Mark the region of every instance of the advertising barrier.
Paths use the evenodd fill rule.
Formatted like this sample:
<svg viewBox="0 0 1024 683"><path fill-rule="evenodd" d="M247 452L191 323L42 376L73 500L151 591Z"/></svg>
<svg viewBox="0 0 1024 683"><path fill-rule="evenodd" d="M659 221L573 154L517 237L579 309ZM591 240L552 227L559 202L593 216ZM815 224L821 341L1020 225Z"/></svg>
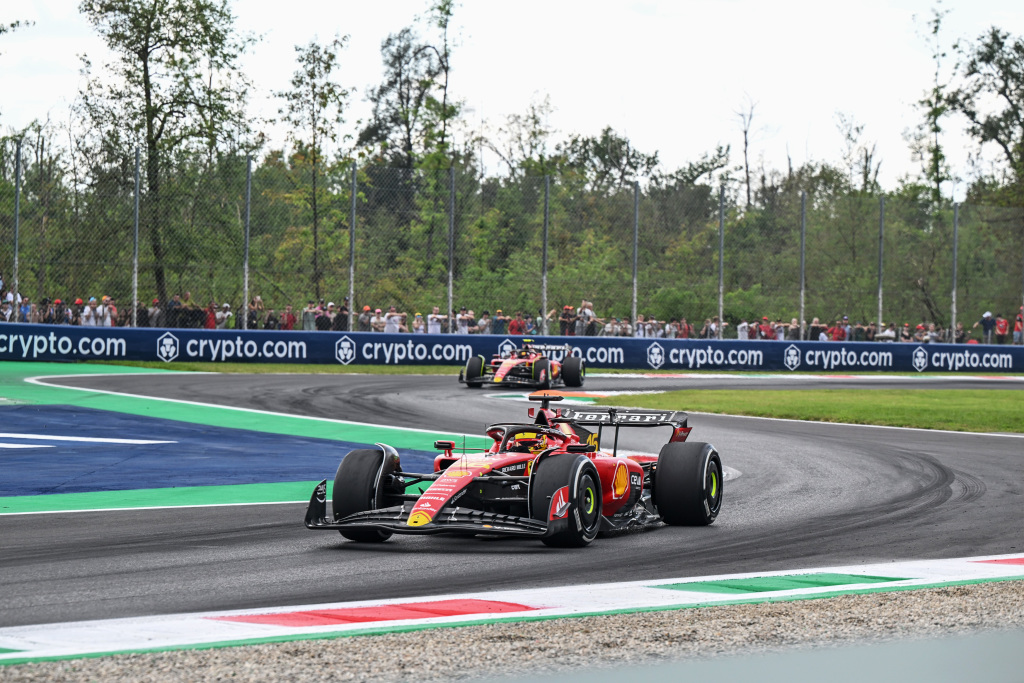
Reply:
<svg viewBox="0 0 1024 683"><path fill-rule="evenodd" d="M0 324L0 360L62 361L111 360L330 364L431 365L461 366L472 355L506 354L521 344L523 337L496 335L451 335L270 331L75 327L26 324ZM642 370L848 371L1024 373L1024 346L854 342L812 342L654 339L609 337L533 337L534 342L546 344L572 344L572 354L582 357L590 368L616 368ZM548 355L559 360L564 353L555 350Z"/></svg>

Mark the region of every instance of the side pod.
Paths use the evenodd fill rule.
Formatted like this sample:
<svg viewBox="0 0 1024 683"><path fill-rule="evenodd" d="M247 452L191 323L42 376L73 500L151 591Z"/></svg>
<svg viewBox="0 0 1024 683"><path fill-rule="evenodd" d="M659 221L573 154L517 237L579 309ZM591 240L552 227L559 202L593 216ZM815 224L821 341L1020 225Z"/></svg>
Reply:
<svg viewBox="0 0 1024 683"><path fill-rule="evenodd" d="M314 528L318 523L322 524L327 516L326 503L326 496L327 482L325 478L316 487L310 499L304 521L306 528Z"/></svg>

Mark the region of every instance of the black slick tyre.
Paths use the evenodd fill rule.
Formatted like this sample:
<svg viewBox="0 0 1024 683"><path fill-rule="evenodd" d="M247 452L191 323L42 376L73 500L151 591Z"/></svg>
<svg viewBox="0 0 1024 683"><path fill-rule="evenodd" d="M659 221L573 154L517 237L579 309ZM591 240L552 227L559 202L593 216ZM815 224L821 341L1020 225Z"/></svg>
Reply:
<svg viewBox="0 0 1024 683"><path fill-rule="evenodd" d="M546 358L536 360L532 368L534 380L537 382L537 388L543 390L550 389L551 385L551 372L550 363Z"/></svg>
<svg viewBox="0 0 1024 683"><path fill-rule="evenodd" d="M338 520L352 514L382 507L383 487L379 482L383 479L384 452L377 449L360 449L349 452L343 459L335 475L332 497L334 519ZM390 538L392 532L379 529L353 529L339 529L342 536L352 541L365 542L382 542Z"/></svg>
<svg viewBox="0 0 1024 683"><path fill-rule="evenodd" d="M549 534L541 539L547 546L562 547L584 547L597 537L601 525L602 511L602 493L599 475L592 461L584 455L567 453L542 457L535 466L531 481L529 495L531 517L548 522Z"/></svg>
<svg viewBox="0 0 1024 683"><path fill-rule="evenodd" d="M714 522L721 508L723 488L722 466L720 456L713 446L707 443L696 442L692 443L670 443L663 446L660 452L653 482L653 501L665 524L677 526L706 526Z"/></svg>
<svg viewBox="0 0 1024 683"><path fill-rule="evenodd" d="M464 379L467 385L471 388L480 388L483 383L482 378L484 373L483 369L484 365L484 358L481 356L472 356L467 361L464 372Z"/></svg>
<svg viewBox="0 0 1024 683"><path fill-rule="evenodd" d="M583 359L575 356L570 356L565 359L562 366L562 374L564 382L567 387L579 387L583 386L585 379L585 365Z"/></svg>

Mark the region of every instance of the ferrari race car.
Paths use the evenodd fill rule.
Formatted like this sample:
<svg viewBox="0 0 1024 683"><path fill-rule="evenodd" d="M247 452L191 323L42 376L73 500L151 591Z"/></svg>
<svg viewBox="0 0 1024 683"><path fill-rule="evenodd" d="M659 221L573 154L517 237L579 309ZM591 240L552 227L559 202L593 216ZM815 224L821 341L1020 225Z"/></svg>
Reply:
<svg viewBox="0 0 1024 683"><path fill-rule="evenodd" d="M585 546L604 532L668 525L705 526L715 521L722 504L723 470L719 454L712 444L685 442L690 432L685 412L606 408L552 409L549 402L561 400L561 396L530 396L543 404L528 411L534 422L493 424L485 431L494 442L488 448L456 450L453 441L437 441L433 473L414 473L403 471L398 453L389 445L351 451L342 460L334 480L329 512L327 479L317 484L305 515L305 527L315 530L337 529L347 540L382 543L394 534L480 534L538 538L549 546ZM673 433L658 455L618 455L619 432L624 427L670 426ZM612 450L601 450L600 443L611 436Z"/></svg>
<svg viewBox="0 0 1024 683"><path fill-rule="evenodd" d="M475 389L487 384L505 386L528 386L540 389L547 389L560 384L570 387L581 387L585 379L585 366L582 358L571 355L572 347L568 345L545 345L533 344L532 340L524 339L521 348L515 350L506 356L496 353L488 363L483 356L474 356L469 359L459 376L459 382ZM545 354L554 351L564 352L561 361L550 358Z"/></svg>

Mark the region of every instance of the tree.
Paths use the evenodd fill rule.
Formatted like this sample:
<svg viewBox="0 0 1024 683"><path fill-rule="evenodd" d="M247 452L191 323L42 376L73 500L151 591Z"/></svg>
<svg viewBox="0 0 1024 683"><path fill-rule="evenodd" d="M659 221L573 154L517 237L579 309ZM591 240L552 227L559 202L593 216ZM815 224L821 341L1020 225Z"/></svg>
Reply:
<svg viewBox="0 0 1024 683"><path fill-rule="evenodd" d="M650 156L633 148L628 140L607 126L598 137L574 135L566 142L557 146L556 150L564 158L560 161L562 174L574 175L586 183L589 188L600 194L630 186L636 181L653 177L659 164L657 151Z"/></svg>
<svg viewBox="0 0 1024 683"><path fill-rule="evenodd" d="M927 24L928 34L926 38L931 49L933 62L935 67L931 89L917 104L924 114L924 122L908 136L914 158L922 163L922 176L930 188L931 200L936 203L941 202L941 184L951 179L949 167L940 142L940 135L942 131L942 121L948 110L946 91L948 86L943 81L942 61L946 56L939 37L943 19L950 11L933 8L931 18Z"/></svg>
<svg viewBox="0 0 1024 683"><path fill-rule="evenodd" d="M371 121L360 133L357 141L360 146L371 145L380 146L387 162L398 167L412 169L424 149L426 105L427 99L442 71L435 48L423 43L412 28L406 28L382 41L381 49L385 70L383 82L368 93L368 100L374 105Z"/></svg>
<svg viewBox="0 0 1024 683"><path fill-rule="evenodd" d="M746 208L749 210L752 206L752 192L751 175L749 157L749 152L750 134L756 103L748 99L747 104L743 109L737 112L741 125L743 136L743 156L744 160L743 167L745 181L746 195Z"/></svg>
<svg viewBox="0 0 1024 683"><path fill-rule="evenodd" d="M249 84L236 63L253 38L237 35L227 0L83 0L80 9L113 52L114 58L96 74L87 56L83 56L83 71L88 81L81 95L82 110L102 137L118 136L121 130L140 141L145 149L146 202L143 216L154 260L153 269L156 290L162 302L167 300L165 227L170 209L162 199L162 181L174 155L190 151L190 146L200 144L209 149L233 130L247 130L243 110Z"/></svg>
<svg viewBox="0 0 1024 683"><path fill-rule="evenodd" d="M533 175L547 175L553 169L547 143L553 132L549 123L549 118L553 110L549 97L545 96L542 100L531 102L525 114L513 114L508 116L505 123L497 131L496 140L487 140L485 144L498 156L507 167L511 179L520 179L524 174Z"/></svg>
<svg viewBox="0 0 1024 683"><path fill-rule="evenodd" d="M298 157L311 171L311 190L306 200L312 215L312 282L318 300L322 295L322 278L319 251L320 200L318 190L318 180L324 156L323 147L327 142L336 143L338 139L338 127L344 122L344 111L349 92L331 80L338 61L338 54L345 46L346 38L337 38L323 46L312 40L306 47L296 46L299 68L292 77L290 91L276 93L287 105L279 112L290 126L289 138L298 144L303 154Z"/></svg>
<svg viewBox="0 0 1024 683"><path fill-rule="evenodd" d="M964 116L968 122L968 132L982 147L992 144L1000 150L1005 166L1007 186L991 198L1000 204L1018 206L1024 203L1024 39L1013 36L993 26L973 44L957 44L961 60L958 70L963 83L949 94L947 101L951 110Z"/></svg>

